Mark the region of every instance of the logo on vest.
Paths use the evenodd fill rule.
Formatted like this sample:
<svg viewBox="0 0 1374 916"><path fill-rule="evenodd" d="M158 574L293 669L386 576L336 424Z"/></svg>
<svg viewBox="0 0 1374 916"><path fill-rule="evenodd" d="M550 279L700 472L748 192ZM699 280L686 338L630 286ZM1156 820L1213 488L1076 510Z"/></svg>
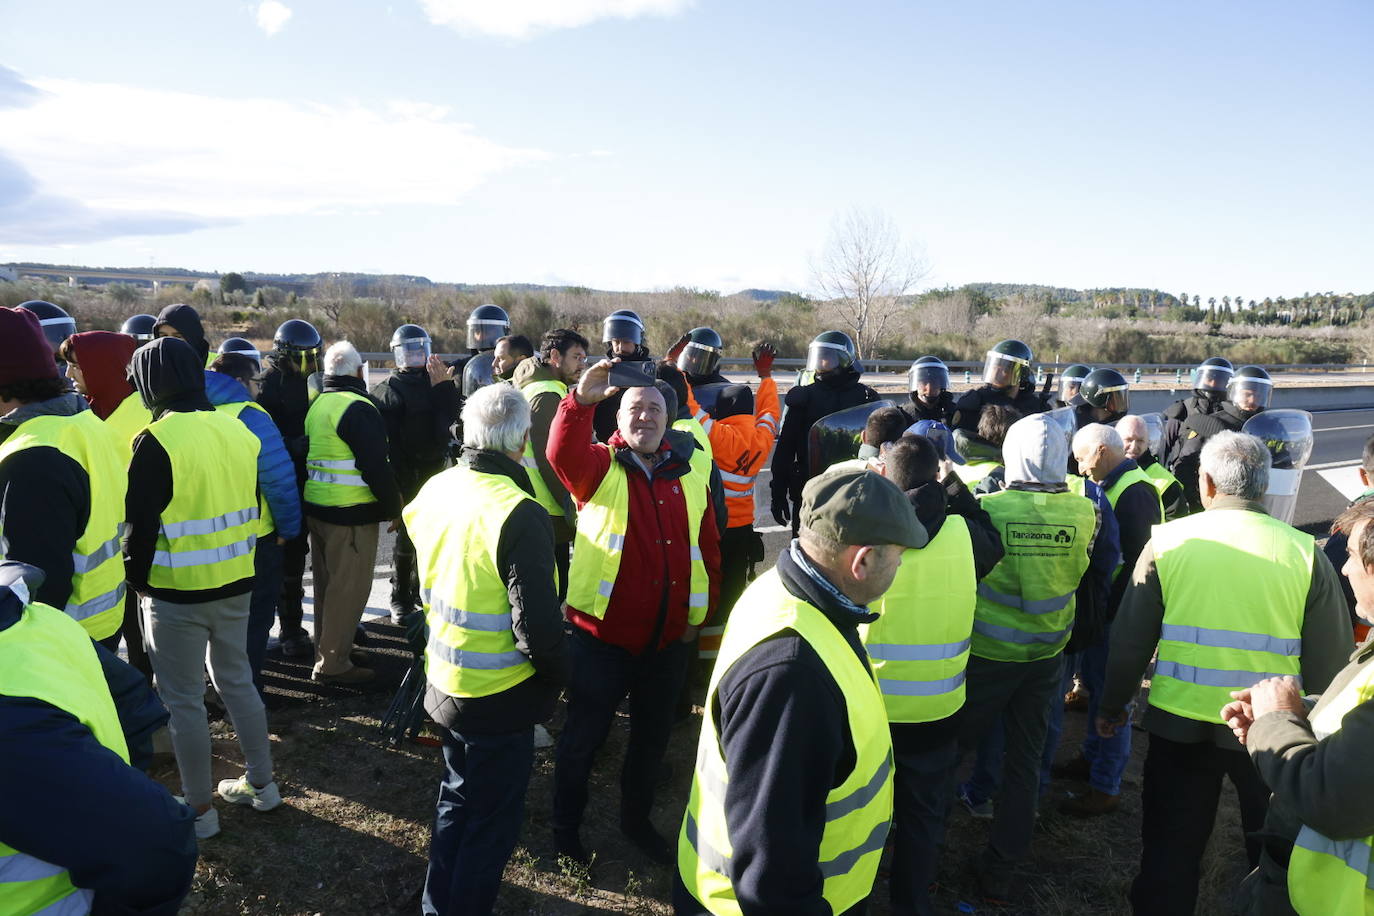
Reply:
<svg viewBox="0 0 1374 916"><path fill-rule="evenodd" d="M1021 553L1028 549L1037 550L1041 549L1063 551L1071 548L1076 539L1076 526L1010 522L1006 525L1007 547Z"/></svg>

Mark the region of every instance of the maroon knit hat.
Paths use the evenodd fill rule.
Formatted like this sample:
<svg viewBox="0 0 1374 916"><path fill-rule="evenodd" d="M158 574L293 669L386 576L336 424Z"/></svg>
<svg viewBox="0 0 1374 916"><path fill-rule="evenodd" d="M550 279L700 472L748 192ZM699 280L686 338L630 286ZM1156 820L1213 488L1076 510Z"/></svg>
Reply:
<svg viewBox="0 0 1374 916"><path fill-rule="evenodd" d="M0 384L12 384L16 382L58 378L58 373L51 344L47 340L35 315L24 309L0 308Z"/></svg>

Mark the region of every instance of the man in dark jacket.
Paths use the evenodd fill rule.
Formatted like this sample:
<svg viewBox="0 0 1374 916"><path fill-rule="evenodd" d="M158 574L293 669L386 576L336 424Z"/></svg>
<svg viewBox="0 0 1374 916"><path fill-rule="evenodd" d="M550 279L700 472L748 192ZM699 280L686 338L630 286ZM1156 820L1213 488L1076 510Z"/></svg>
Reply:
<svg viewBox="0 0 1374 916"><path fill-rule="evenodd" d="M709 695L688 809L680 836L674 912L703 916L723 903L747 913L826 914L864 913L891 818L891 744L881 697L858 628L877 619L868 606L890 588L904 549L925 547L928 537L899 489L874 473L857 470L832 470L809 481L803 494L801 535L779 555L776 566L751 584L740 601L752 614L734 614L727 625ZM835 796L853 778L861 786L851 794ZM757 628L756 620L782 625Z"/></svg>
<svg viewBox="0 0 1374 916"><path fill-rule="evenodd" d="M622 773L621 830L638 848L657 863L671 863L672 848L649 820L659 771L671 730L674 710L697 629L716 607L720 576L719 529L711 505L708 477L689 461L696 444L688 434L667 429L677 399L666 384L627 389L618 412L619 428L608 444L593 443L591 429L597 404L618 390L608 384L612 360L603 360L583 373L576 389L561 401L549 437L549 459L578 504L580 514L566 612L573 629L567 723L558 739L553 824L558 852L585 863L588 859L579 836L595 754L603 744L622 698L630 696L631 730Z"/></svg>
<svg viewBox="0 0 1374 916"><path fill-rule="evenodd" d="M1145 421L1140 415L1128 415L1117 421L1115 427L1124 444L1126 457L1136 462L1137 466L1155 481L1155 487L1159 490L1166 520L1171 521L1188 514L1189 510L1186 494L1182 485L1162 464L1159 459L1151 450L1151 432Z"/></svg>
<svg viewBox="0 0 1374 916"><path fill-rule="evenodd" d="M548 512L553 526L555 561L559 571L558 584L560 600L566 597L571 545L576 526L576 506L566 487L559 478L548 458L548 444L551 427L558 408L569 387L576 384L585 366L589 341L577 332L568 328L547 331L541 341L540 352L535 358L522 362L515 370L513 384L529 401L531 413L531 425L525 465L535 487L536 497Z"/></svg>
<svg viewBox="0 0 1374 916"><path fill-rule="evenodd" d="M265 358L256 400L268 413L277 427L295 467L298 491L302 494L306 478L305 463L308 447L305 431L305 420L313 394L308 382L309 377L318 371L322 340L317 330L303 319L291 319L281 325L274 334L274 348ZM290 658L307 658L313 656L313 645L303 625L304 573L308 551L308 536L303 532L299 537L287 541L282 550L282 593L277 607L280 624L279 642L283 656Z"/></svg>
<svg viewBox="0 0 1374 916"><path fill-rule="evenodd" d="M954 394L949 391L949 372L944 362L935 356L924 356L917 359L908 372L909 404L903 404L902 408L913 424L922 420L938 422L949 426L952 422L956 401Z"/></svg>
<svg viewBox="0 0 1374 916"><path fill-rule="evenodd" d="M192 306L184 304L175 304L165 307L158 316L154 331L156 337L172 337L184 340L194 349L203 364L208 358L210 347L205 335L202 322L198 313Z"/></svg>
<svg viewBox="0 0 1374 916"><path fill-rule="evenodd" d="M401 328L392 339L396 371L372 387L370 394L378 406L386 426L390 462L400 490L402 505L412 501L426 480L443 469L446 461L451 428L458 418L459 391L442 360L431 353L429 336L416 326L423 336L407 338L397 345ZM402 522L397 529L393 552L394 571L391 580L390 610L392 622L400 625L403 617L418 608L419 600L414 548L405 526Z"/></svg>
<svg viewBox="0 0 1374 916"><path fill-rule="evenodd" d="M784 398L784 418L771 464L771 512L778 525L791 524L794 536L800 528L795 513L800 504L802 489L813 471L809 466L809 432L816 421L836 411L879 400L875 390L859 381L862 371L852 342L843 332L829 331L818 336L808 348L808 369L815 373L815 382L790 388Z"/></svg>
<svg viewBox="0 0 1374 916"><path fill-rule="evenodd" d="M385 422L363 384L362 358L350 342L333 343L324 357L323 391L312 404L305 423L309 446L303 508L310 534L314 581L315 679L326 684L357 684L372 679L373 670L353 664L350 655L354 634L365 610L374 572L380 524L391 520L390 530L394 530L401 511L400 493L389 461Z"/></svg>
<svg viewBox="0 0 1374 916"><path fill-rule="evenodd" d="M1034 388L1033 356L1029 347L1019 340L1004 340L993 346L986 355L983 384L962 394L957 400L951 424L954 429L976 439L980 415L985 406L994 404L1013 407L1023 416L1046 411L1049 405Z"/></svg>
<svg viewBox="0 0 1374 916"><path fill-rule="evenodd" d="M444 732L445 775L441 787L422 904L425 915L492 912L506 862L518 838L534 750L534 726L550 717L568 671L559 599L555 590L552 532L547 514L534 499L530 479L520 463L529 429L529 407L522 396L507 385L491 385L466 398L463 414L464 450L460 465L434 476L405 510L414 541L430 631L426 657L426 709Z"/></svg>
<svg viewBox="0 0 1374 916"><path fill-rule="evenodd" d="M72 685L81 674L109 688L102 702L113 703L119 735L128 751L128 761L101 740L73 711L25 690L24 680L39 671L39 663L25 657L36 644L25 644L42 626L36 617L22 634L15 626L37 612L29 597L41 591L42 571L24 564L0 561L0 697L0 777L25 791L12 793L0 810L0 844L10 847L9 859L45 864L42 879L63 870L86 907L69 911L174 916L190 888L197 856L193 812L142 772L152 761L152 734L167 722L167 713L140 674L72 626L56 627L47 644L58 639L71 653L64 665L78 660L82 670L65 669L61 679ZM18 867L0 881L0 912L31 913L34 901L24 899Z"/></svg>

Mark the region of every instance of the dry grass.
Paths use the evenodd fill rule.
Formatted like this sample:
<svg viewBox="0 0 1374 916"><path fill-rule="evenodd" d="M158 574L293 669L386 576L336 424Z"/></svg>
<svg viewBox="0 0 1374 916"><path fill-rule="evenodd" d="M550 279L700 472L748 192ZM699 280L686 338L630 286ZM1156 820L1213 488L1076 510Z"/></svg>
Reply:
<svg viewBox="0 0 1374 916"><path fill-rule="evenodd" d="M381 914L418 912L434 801L442 765L436 748L413 745L390 751L379 744L375 727L389 697L375 694L288 706L272 713L276 767L287 805L267 814L220 805L223 834L204 843L194 889L183 912L189 914ZM1119 811L1108 817L1079 822L1052 813L1043 818L1022 877L1019 908L960 908L975 899L963 866L984 844L987 827L956 806L951 814L937 902L941 913L1113 914L1129 912L1125 895L1139 856L1140 776L1146 741L1138 730ZM627 731L623 717L601 755L583 836L596 858L592 879L554 861L550 828L553 750L538 750L521 843L507 868L497 911L505 914L670 913L671 870L652 864L623 842L617 830L619 765ZM1227 791L1205 864L1200 912L1227 911L1228 898L1245 869L1234 797ZM699 719L676 728L670 750L671 774L661 790L656 822L665 833L675 833L686 796ZM238 773L238 749L225 725L216 728L216 778ZM1086 720L1082 713L1067 713L1061 759L1074 754ZM871 911L886 914L886 890L880 881ZM175 767L168 763L156 774L174 787ZM1055 782L1057 796L1075 786Z"/></svg>

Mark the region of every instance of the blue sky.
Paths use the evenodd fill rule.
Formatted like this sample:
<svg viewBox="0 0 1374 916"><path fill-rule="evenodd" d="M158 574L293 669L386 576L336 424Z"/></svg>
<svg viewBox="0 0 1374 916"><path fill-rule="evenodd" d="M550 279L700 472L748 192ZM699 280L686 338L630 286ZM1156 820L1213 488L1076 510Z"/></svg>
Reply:
<svg viewBox="0 0 1374 916"><path fill-rule="evenodd" d="M0 0L0 259L269 271L354 270L422 274L439 281L572 283L604 288L814 288L812 266L836 217L853 207L881 208L926 252L932 270L924 286L995 280L1081 287L1120 285L1252 298L1374 288L1374 66L1374 3L851 2L726 0L447 0L98 3Z"/></svg>

